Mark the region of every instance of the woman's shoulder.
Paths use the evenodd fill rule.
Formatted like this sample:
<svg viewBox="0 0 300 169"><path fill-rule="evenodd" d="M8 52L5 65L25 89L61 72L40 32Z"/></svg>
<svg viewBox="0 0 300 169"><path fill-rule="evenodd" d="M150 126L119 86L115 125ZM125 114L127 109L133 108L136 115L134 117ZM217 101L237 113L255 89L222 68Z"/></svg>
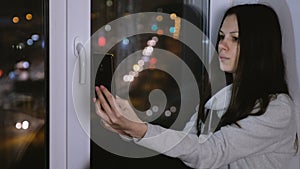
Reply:
<svg viewBox="0 0 300 169"><path fill-rule="evenodd" d="M268 106L266 111L262 117L268 119L269 119L273 122L277 123L277 125L280 123L287 125L293 117L294 115L294 104L290 96L286 94L277 94L273 96L272 96L271 100Z"/></svg>
<svg viewBox="0 0 300 169"><path fill-rule="evenodd" d="M254 115L241 120L237 123L243 128L254 128L255 130L259 130L263 127L267 127L268 129L272 128L273 129L280 129L278 128L284 129L288 128L290 126L294 125L295 108L292 100L289 95L283 94L277 94L273 96L272 97L266 109L265 113L262 113L264 114L258 116ZM252 111L255 113L259 110L259 106L258 106Z"/></svg>
<svg viewBox="0 0 300 169"><path fill-rule="evenodd" d="M294 103L291 97L288 95L284 93L278 93L280 94L273 95L271 96L270 105L275 105L282 106L293 107L294 105Z"/></svg>

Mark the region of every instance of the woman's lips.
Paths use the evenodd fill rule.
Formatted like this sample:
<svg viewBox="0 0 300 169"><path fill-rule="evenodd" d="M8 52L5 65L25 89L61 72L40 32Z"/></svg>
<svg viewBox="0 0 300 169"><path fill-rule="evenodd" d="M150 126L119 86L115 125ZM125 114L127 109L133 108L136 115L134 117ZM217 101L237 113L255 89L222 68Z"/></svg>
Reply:
<svg viewBox="0 0 300 169"><path fill-rule="evenodd" d="M222 60L229 60L229 58L224 56L219 56L219 59Z"/></svg>

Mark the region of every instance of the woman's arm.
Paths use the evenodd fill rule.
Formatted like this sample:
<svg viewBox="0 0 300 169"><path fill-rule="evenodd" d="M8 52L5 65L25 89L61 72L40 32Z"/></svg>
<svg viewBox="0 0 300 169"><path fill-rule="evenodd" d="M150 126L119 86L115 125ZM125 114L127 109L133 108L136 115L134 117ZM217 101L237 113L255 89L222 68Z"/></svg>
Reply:
<svg viewBox="0 0 300 169"><path fill-rule="evenodd" d="M125 113L120 113L124 103L117 104L112 95L103 87L96 89L99 98L96 102L99 106L99 114L108 128L112 129L119 134L124 134L131 137L142 138L134 143L148 148L172 157L179 158L187 165L194 168L217 168L242 158L253 155L258 155L262 153L266 153L277 150L276 143L291 135L289 131L289 126L294 124L291 123L292 113L291 105L283 98L270 102L269 106L265 114L258 116L250 116L238 122L241 128L233 125L222 127L220 131L208 136L201 135L199 138L194 134L190 134L186 132L167 129L156 125L145 124L137 120L130 120L124 116L134 117L134 112L129 111L130 116ZM109 103L104 100L103 92L107 98Z"/></svg>
<svg viewBox="0 0 300 169"><path fill-rule="evenodd" d="M290 138L293 139L295 134L292 130L294 124L292 120L292 109L288 103L279 100L271 102L265 114L260 116L250 116L238 122L242 128L232 125L222 127L220 131L208 136L201 135L199 138L194 135L167 129L154 125L148 125L148 129L143 139L137 141L135 143L169 156L179 158L187 165L194 168L218 168L240 159L255 155L260 155L266 153L278 151L280 141Z"/></svg>

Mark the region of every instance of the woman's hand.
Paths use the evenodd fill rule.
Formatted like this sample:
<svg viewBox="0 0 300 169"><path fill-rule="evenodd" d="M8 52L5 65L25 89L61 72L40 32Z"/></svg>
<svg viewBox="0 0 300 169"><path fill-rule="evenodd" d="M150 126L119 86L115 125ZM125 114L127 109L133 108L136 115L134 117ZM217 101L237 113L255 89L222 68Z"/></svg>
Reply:
<svg viewBox="0 0 300 169"><path fill-rule="evenodd" d="M135 113L130 105L127 100L124 100L118 97L115 99L111 93L103 86L101 85L100 87L96 87L96 92L98 96L98 98L95 102L96 110L97 114L101 117L101 120L106 128L111 131L115 132L119 134L137 138L142 138L145 134L147 130L147 125L140 120Z"/></svg>

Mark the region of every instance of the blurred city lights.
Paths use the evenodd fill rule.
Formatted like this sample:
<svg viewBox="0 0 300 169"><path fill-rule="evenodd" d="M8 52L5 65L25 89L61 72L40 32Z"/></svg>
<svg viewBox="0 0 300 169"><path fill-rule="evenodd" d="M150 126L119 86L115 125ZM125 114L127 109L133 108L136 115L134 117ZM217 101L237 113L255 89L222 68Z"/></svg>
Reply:
<svg viewBox="0 0 300 169"><path fill-rule="evenodd" d="M25 120L25 121L22 122L22 129L26 130L27 129L29 128L29 122Z"/></svg>
<svg viewBox="0 0 300 169"><path fill-rule="evenodd" d="M30 67L30 63L27 61L21 61L16 64L16 69L28 69Z"/></svg>
<svg viewBox="0 0 300 169"><path fill-rule="evenodd" d="M174 13L170 14L170 16L171 20L175 20L177 16L175 13Z"/></svg>
<svg viewBox="0 0 300 169"><path fill-rule="evenodd" d="M42 40L41 45L42 48L46 48L45 47L46 43L45 45L45 40Z"/></svg>
<svg viewBox="0 0 300 169"><path fill-rule="evenodd" d="M34 41L38 41L39 39L39 35L37 34L33 34L31 37L32 40Z"/></svg>
<svg viewBox="0 0 300 169"><path fill-rule="evenodd" d="M154 50L150 50L146 47L143 51L143 55L146 56L151 56L153 51Z"/></svg>
<svg viewBox="0 0 300 169"><path fill-rule="evenodd" d="M101 48L102 47L106 45L106 38L102 36L98 38L98 44Z"/></svg>
<svg viewBox="0 0 300 169"><path fill-rule="evenodd" d="M180 17L176 17L175 20L175 31L173 37L173 38L178 39L180 34L181 26L181 18Z"/></svg>
<svg viewBox="0 0 300 169"><path fill-rule="evenodd" d="M15 79L16 77L15 71L14 73L13 71L9 73L9 78L11 79Z"/></svg>
<svg viewBox="0 0 300 169"><path fill-rule="evenodd" d="M157 32L158 35L163 35L164 33L165 32L161 29L157 30Z"/></svg>
<svg viewBox="0 0 300 169"><path fill-rule="evenodd" d="M139 60L138 63L139 66L144 66L144 61L143 60Z"/></svg>
<svg viewBox="0 0 300 169"><path fill-rule="evenodd" d="M124 83L125 82L129 82L129 78L128 75L124 75L123 78Z"/></svg>
<svg viewBox="0 0 300 169"><path fill-rule="evenodd" d="M151 57L146 56L143 56L142 59L144 62L149 62L150 58Z"/></svg>
<svg viewBox="0 0 300 169"><path fill-rule="evenodd" d="M153 53L154 49L152 46L149 46L144 49L151 53Z"/></svg>
<svg viewBox="0 0 300 169"><path fill-rule="evenodd" d="M167 110L165 112L165 116L168 117L172 116L171 115L171 111Z"/></svg>
<svg viewBox="0 0 300 169"><path fill-rule="evenodd" d="M130 71L129 74L130 75L135 76L133 77L137 77L139 73L134 71Z"/></svg>
<svg viewBox="0 0 300 169"><path fill-rule="evenodd" d="M130 75L128 75L128 81L131 82L134 80L134 76Z"/></svg>
<svg viewBox="0 0 300 169"><path fill-rule="evenodd" d="M21 129L22 127L22 123L18 122L17 122L15 126L17 129Z"/></svg>
<svg viewBox="0 0 300 169"><path fill-rule="evenodd" d="M155 68L155 65L157 61L157 58L151 57L154 51L154 47L158 41L158 38L155 36L151 38L153 39L147 41L147 45L149 45L143 49L141 58L137 61L137 63L132 66L133 71L130 71L129 74L124 75L123 77L123 81L126 82L132 82L134 79L136 77L140 74L138 73L144 70L144 65L145 67L147 66L149 66L149 68ZM148 65L145 66L145 63L150 61L150 65L146 64ZM125 38L123 41L123 45L124 43ZM127 42L125 43L126 45L127 43ZM155 111L155 108L154 109Z"/></svg>
<svg viewBox="0 0 300 169"><path fill-rule="evenodd" d="M170 27L170 30L169 28L170 33L175 33L176 32L176 28L174 27Z"/></svg>
<svg viewBox="0 0 300 169"><path fill-rule="evenodd" d="M153 65L157 63L157 58L152 57L150 60L150 64Z"/></svg>
<svg viewBox="0 0 300 169"><path fill-rule="evenodd" d="M111 0L107 0L106 3L107 6L110 7L113 5L113 1Z"/></svg>
<svg viewBox="0 0 300 169"><path fill-rule="evenodd" d="M32 14L28 13L27 15L26 13L26 18L28 21L32 20Z"/></svg>
<svg viewBox="0 0 300 169"><path fill-rule="evenodd" d="M14 18L13 16L12 22L14 23L18 23L20 21L19 17L15 16Z"/></svg>
<svg viewBox="0 0 300 169"><path fill-rule="evenodd" d="M156 17L156 19L159 23L160 22L163 20L163 16L159 15Z"/></svg>
<svg viewBox="0 0 300 169"><path fill-rule="evenodd" d="M158 112L159 111L159 107L155 105L152 107L152 111L154 112Z"/></svg>
<svg viewBox="0 0 300 169"><path fill-rule="evenodd" d="M134 80L134 76L132 75L124 75L123 77L123 81L126 82L132 82Z"/></svg>
<svg viewBox="0 0 300 169"><path fill-rule="evenodd" d="M152 32L153 31L157 31L158 27L156 24L153 24L151 27Z"/></svg>
<svg viewBox="0 0 300 169"><path fill-rule="evenodd" d="M151 110L147 110L146 113L147 116L152 116L153 114L153 112Z"/></svg>
<svg viewBox="0 0 300 169"><path fill-rule="evenodd" d="M157 39L159 38L155 36L151 38L153 39L152 40L156 41L156 43L157 43L159 39Z"/></svg>
<svg viewBox="0 0 300 169"><path fill-rule="evenodd" d="M125 38L127 39L123 39L122 44L124 45L128 45L130 41L128 40L130 39Z"/></svg>
<svg viewBox="0 0 300 169"><path fill-rule="evenodd" d="M33 44L33 40L32 39L28 39L27 41L27 45L30 46L34 45Z"/></svg>
<svg viewBox="0 0 300 169"><path fill-rule="evenodd" d="M147 43L148 46L155 46L156 45L156 41L154 40L149 40Z"/></svg>
<svg viewBox="0 0 300 169"><path fill-rule="evenodd" d="M171 106L173 107L170 107L170 111L173 113L175 113L177 109L175 106Z"/></svg>
<svg viewBox="0 0 300 169"><path fill-rule="evenodd" d="M25 46L25 44L21 42L22 43L18 43L15 47L17 48L15 49L22 50Z"/></svg>
<svg viewBox="0 0 300 169"><path fill-rule="evenodd" d="M105 28L105 29L107 32L111 31L111 26L110 25L106 25Z"/></svg>
<svg viewBox="0 0 300 169"><path fill-rule="evenodd" d="M28 61L24 61L23 63L23 67L24 69L28 69L30 66L29 62Z"/></svg>
<svg viewBox="0 0 300 169"><path fill-rule="evenodd" d="M15 125L16 129L22 129L27 130L28 129L30 125L29 121L25 120L21 123L22 122L17 122Z"/></svg>
<svg viewBox="0 0 300 169"><path fill-rule="evenodd" d="M133 66L133 70L137 72L140 71L140 66L136 64L134 65Z"/></svg>

